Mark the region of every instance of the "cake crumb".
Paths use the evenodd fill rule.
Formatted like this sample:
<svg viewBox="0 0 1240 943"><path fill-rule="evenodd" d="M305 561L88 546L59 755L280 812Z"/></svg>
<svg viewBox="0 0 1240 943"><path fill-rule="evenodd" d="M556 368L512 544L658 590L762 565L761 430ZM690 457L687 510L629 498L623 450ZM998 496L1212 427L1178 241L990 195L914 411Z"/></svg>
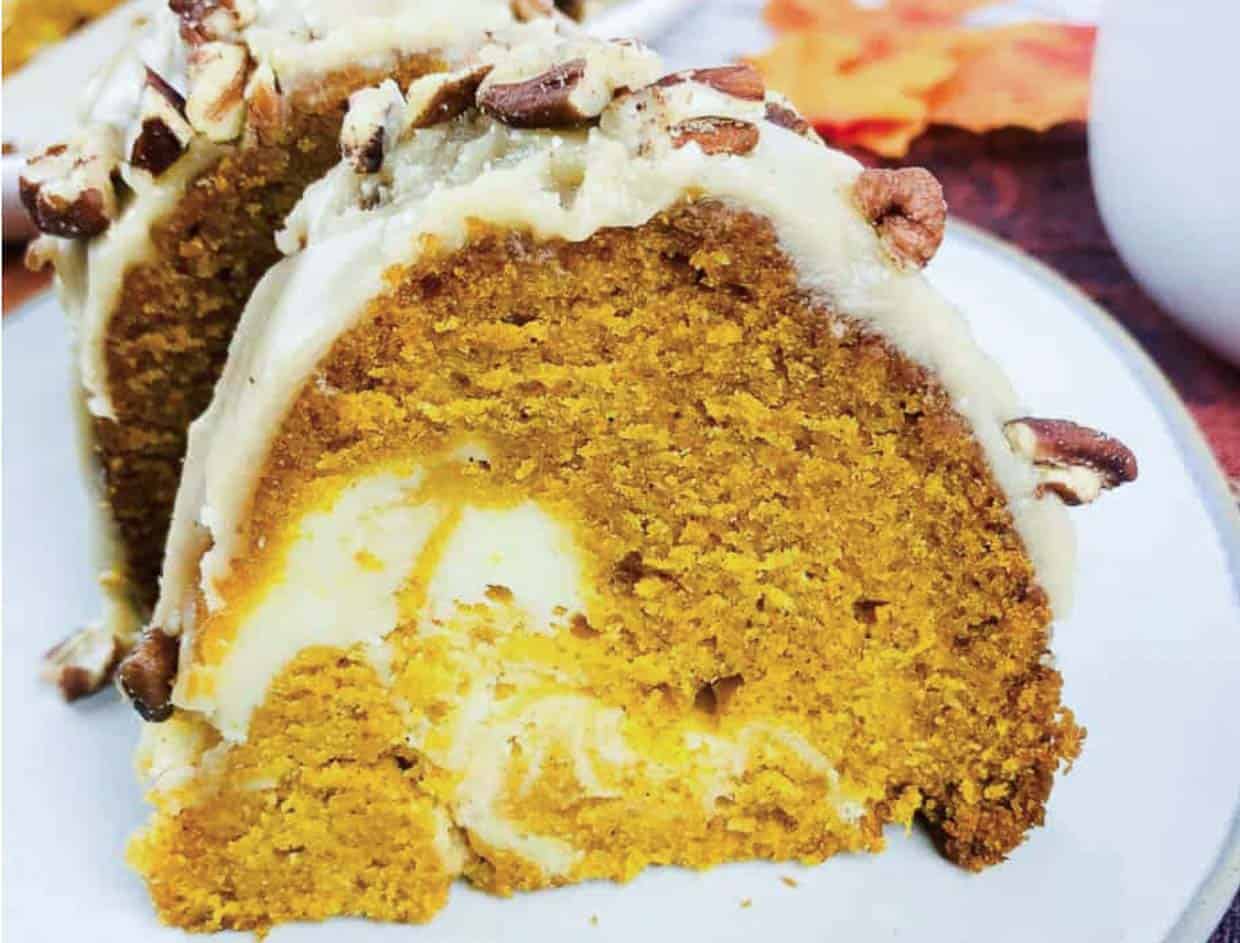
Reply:
<svg viewBox="0 0 1240 943"><path fill-rule="evenodd" d="M784 875L779 878L787 887L795 888L799 886L799 882L791 876Z"/></svg>
<svg viewBox="0 0 1240 943"><path fill-rule="evenodd" d="M595 927L599 926L599 919L596 913L590 916L589 921L590 926Z"/></svg>
<svg viewBox="0 0 1240 943"><path fill-rule="evenodd" d="M753 902L751 898L743 898L740 902L740 907L743 909L747 909L751 907Z"/></svg>

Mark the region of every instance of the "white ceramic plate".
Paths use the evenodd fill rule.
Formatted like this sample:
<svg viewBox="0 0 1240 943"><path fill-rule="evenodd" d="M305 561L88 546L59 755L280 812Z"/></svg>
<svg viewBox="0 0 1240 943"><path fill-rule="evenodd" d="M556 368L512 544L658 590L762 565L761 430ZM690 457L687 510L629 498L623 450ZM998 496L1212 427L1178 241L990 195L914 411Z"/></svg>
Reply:
<svg viewBox="0 0 1240 943"><path fill-rule="evenodd" d="M457 886L447 910L421 929L341 920L274 930L270 941L486 941L499 939L690 940L874 941L1047 943L1201 941L1208 936L1240 880L1240 520L1218 472L1191 420L1154 367L1113 321L1048 271L969 229L954 227L932 269L933 278L968 314L984 345L1004 364L1035 413L1078 417L1122 437L1141 458L1140 481L1074 513L1081 547L1076 611L1058 626L1055 649L1066 681L1066 699L1090 730L1083 757L1054 790L1046 827L1035 831L1009 862L974 877L941 860L921 834L891 830L884 855L839 857L817 868L743 863L700 874L671 869L651 870L626 887L600 883L500 900ZM68 400L65 328L55 302L46 296L3 321L4 615L3 715L4 926L14 943L187 939L156 924L141 883L122 862L125 839L145 817L129 760L137 718L110 693L69 708L35 677L40 652L95 612L95 600Z"/></svg>

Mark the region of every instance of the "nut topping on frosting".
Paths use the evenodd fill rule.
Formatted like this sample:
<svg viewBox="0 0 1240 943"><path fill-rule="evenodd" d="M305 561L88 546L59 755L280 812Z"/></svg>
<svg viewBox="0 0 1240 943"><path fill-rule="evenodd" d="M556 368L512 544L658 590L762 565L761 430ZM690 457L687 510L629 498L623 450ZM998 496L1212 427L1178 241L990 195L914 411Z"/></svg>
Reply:
<svg viewBox="0 0 1240 943"><path fill-rule="evenodd" d="M135 166L158 176L168 169L186 149L193 135L193 130L185 116L185 102L182 96L156 73L148 68L140 105L140 127L131 149L130 162Z"/></svg>
<svg viewBox="0 0 1240 943"><path fill-rule="evenodd" d="M190 124L210 140L221 143L233 140L240 134L245 114L244 96L249 62L247 49L242 45L220 42L206 42L192 49L189 56L189 69L190 89L186 109Z"/></svg>
<svg viewBox="0 0 1240 943"><path fill-rule="evenodd" d="M766 93L762 77L753 67L744 64L736 65L695 69L672 73L658 80L655 84L661 87L668 87L685 82L694 82L705 85L721 93L744 100L761 101Z"/></svg>
<svg viewBox="0 0 1240 943"><path fill-rule="evenodd" d="M171 698L179 657L179 643L177 638L168 635L158 628L147 628L137 645L121 663L118 674L121 688L143 719L149 722L161 722L171 716L173 709Z"/></svg>
<svg viewBox="0 0 1240 943"><path fill-rule="evenodd" d="M602 109L590 109L576 94L586 75L587 61L583 58L577 58L556 66L541 74L521 82L489 84L482 88L477 97L478 104L483 111L509 126L520 128L568 128L585 124Z"/></svg>
<svg viewBox="0 0 1240 943"><path fill-rule="evenodd" d="M278 81L273 70L269 64L264 63L255 69L248 82L245 90L246 114L245 123L246 141L253 140L262 145L271 145L279 139L284 117L284 104Z"/></svg>
<svg viewBox="0 0 1240 943"><path fill-rule="evenodd" d="M409 129L420 129L454 119L474 106L478 88L491 70L491 65L480 65L445 74L434 74L417 79L410 85L406 98L407 102L406 123Z"/></svg>
<svg viewBox="0 0 1240 943"><path fill-rule="evenodd" d="M1005 435L1013 451L1034 463L1040 479L1036 492L1038 497L1050 491L1072 506L1092 502L1103 489L1111 489L1137 478L1138 471L1136 457L1123 443L1098 431L1064 420L1024 417L1007 422L1004 426Z"/></svg>
<svg viewBox="0 0 1240 943"><path fill-rule="evenodd" d="M397 137L405 107L405 100L397 84L389 79L378 86L360 90L350 95L349 108L343 123L340 139L342 155L358 174L376 174L382 167L386 150Z"/></svg>
<svg viewBox="0 0 1240 943"><path fill-rule="evenodd" d="M681 121L670 128L673 147L680 148L695 142L705 155L744 155L752 152L759 142L759 130L756 125L739 119L714 116L702 116Z"/></svg>
<svg viewBox="0 0 1240 943"><path fill-rule="evenodd" d="M94 693L106 685L122 654L122 648L112 632L102 626L91 626L74 633L47 652L43 658L41 674L44 679L57 685L66 701L73 701Z"/></svg>
<svg viewBox="0 0 1240 943"><path fill-rule="evenodd" d="M72 143L56 145L29 161L26 169L19 179L19 190L22 202L37 227L46 234L72 239L89 238L104 232L116 216L118 208L113 176L120 164L120 136L111 128L101 125L92 127Z"/></svg>
<svg viewBox="0 0 1240 943"><path fill-rule="evenodd" d="M769 122L798 134L821 143L821 140L809 122L794 109L778 101L768 100L765 104L765 118Z"/></svg>
<svg viewBox="0 0 1240 943"><path fill-rule="evenodd" d="M169 0L169 7L181 20L181 35L186 44L195 45L202 43L236 39L236 34L254 21L256 13L252 0Z"/></svg>
<svg viewBox="0 0 1240 943"><path fill-rule="evenodd" d="M914 167L896 170L868 169L861 173L854 186L854 195L867 219L875 226L883 242L898 263L921 268L931 260L942 240L946 222L946 207L940 183L928 170Z"/></svg>

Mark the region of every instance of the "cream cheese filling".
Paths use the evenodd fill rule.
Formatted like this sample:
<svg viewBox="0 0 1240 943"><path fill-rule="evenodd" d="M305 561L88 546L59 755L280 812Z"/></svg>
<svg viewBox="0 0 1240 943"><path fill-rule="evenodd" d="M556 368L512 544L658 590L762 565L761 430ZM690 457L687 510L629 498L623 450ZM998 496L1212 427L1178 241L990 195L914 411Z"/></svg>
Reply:
<svg viewBox="0 0 1240 943"><path fill-rule="evenodd" d="M832 763L794 728L775 719L752 718L727 731L712 729L698 716L670 717L657 739L670 749L650 748L651 736L620 707L593 695L580 665L512 655L523 639L571 631L572 615L591 613L589 567L568 526L530 499L507 507L480 506L425 494L426 468L372 473L349 480L327 506L306 512L298 522L282 566L236 625L234 638L215 664L196 663L179 678L176 700L181 708L200 712L226 738L212 755L246 739L250 717L265 699L276 676L305 648L319 645L358 651L372 657L406 717L406 742L453 779L439 832L446 862L462 857L453 825L491 848L518 855L552 877L570 877L585 853L562 834L539 834L521 822L520 805L539 796L540 781L553 760L567 760L576 789L586 798L618 798L633 783L689 786L702 817L725 814L716 806L756 764L789 766L820 783L821 799L844 825L855 825L865 808L845 790ZM417 599L415 639L435 653L431 677L446 679L441 689L413 678L414 690L435 698L435 720L398 696L400 677L387 636L408 620L408 600ZM174 720L169 725L152 725L142 764L158 791L185 784L196 743ZM486 454L477 445L456 456Z"/></svg>

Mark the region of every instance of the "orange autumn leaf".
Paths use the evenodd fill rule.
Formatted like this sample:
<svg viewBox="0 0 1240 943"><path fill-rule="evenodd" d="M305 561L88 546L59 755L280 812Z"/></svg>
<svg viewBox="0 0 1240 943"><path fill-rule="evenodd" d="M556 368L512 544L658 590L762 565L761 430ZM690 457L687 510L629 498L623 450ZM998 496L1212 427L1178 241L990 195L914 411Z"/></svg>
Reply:
<svg viewBox="0 0 1240 943"><path fill-rule="evenodd" d="M907 26L940 27L959 25L966 15L976 10L996 4L997 0L889 0L886 9Z"/></svg>
<svg viewBox="0 0 1240 943"><path fill-rule="evenodd" d="M859 8L849 0L770 0L763 12L764 19L771 28L778 32L802 32L825 31L856 36L867 36L873 32L890 28L885 12Z"/></svg>
<svg viewBox="0 0 1240 943"><path fill-rule="evenodd" d="M774 48L752 60L773 87L782 88L823 134L839 145L863 147L888 157L905 155L912 140L931 123L948 124L979 132L1010 125L1042 130L1060 122L1086 118L1094 34L1093 28L1041 23L985 28L966 27L963 17L995 0L890 0L881 7L858 7L853 0L768 0L765 19L781 35Z"/></svg>
<svg viewBox="0 0 1240 943"><path fill-rule="evenodd" d="M838 143L859 143L885 155L898 156L907 150L907 143L924 129L928 121L927 94L955 72L955 59L945 52L924 48L894 49L880 56L865 55L865 43L855 36L810 32L783 35L767 53L750 59L772 88L780 89L821 132Z"/></svg>
<svg viewBox="0 0 1240 943"><path fill-rule="evenodd" d="M1095 34L1094 28L1059 24L1032 23L977 31L964 36L957 47L959 65L952 77L933 91L928 100L931 122L955 125L978 133L1012 124L1040 131L1065 121L1084 120L1088 115L1089 81Z"/></svg>

